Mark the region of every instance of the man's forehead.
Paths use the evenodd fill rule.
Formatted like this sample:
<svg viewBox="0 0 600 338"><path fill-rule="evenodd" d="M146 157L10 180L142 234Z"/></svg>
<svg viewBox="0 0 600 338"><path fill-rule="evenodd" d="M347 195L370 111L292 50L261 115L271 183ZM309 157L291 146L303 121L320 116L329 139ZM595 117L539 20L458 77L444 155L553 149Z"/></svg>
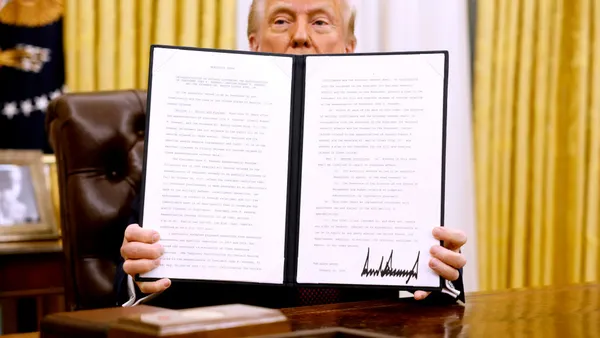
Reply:
<svg viewBox="0 0 600 338"><path fill-rule="evenodd" d="M342 0L266 0L265 7L265 11L270 12L279 8L283 8L301 12L319 10L329 10L339 14L342 6Z"/></svg>

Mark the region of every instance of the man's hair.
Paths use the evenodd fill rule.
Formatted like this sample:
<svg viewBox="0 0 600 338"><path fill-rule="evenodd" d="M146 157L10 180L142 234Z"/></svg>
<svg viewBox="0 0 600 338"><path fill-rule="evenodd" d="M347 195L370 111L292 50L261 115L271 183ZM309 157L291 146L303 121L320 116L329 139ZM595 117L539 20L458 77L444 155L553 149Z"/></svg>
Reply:
<svg viewBox="0 0 600 338"><path fill-rule="evenodd" d="M247 28L247 35L248 37L252 34L258 31L259 27L259 23L262 15L264 15L264 10L265 0L252 0L248 17ZM346 0L339 0L341 3L344 23L347 25L346 30L348 40L351 41L356 39L355 34L355 28L356 12L354 7Z"/></svg>

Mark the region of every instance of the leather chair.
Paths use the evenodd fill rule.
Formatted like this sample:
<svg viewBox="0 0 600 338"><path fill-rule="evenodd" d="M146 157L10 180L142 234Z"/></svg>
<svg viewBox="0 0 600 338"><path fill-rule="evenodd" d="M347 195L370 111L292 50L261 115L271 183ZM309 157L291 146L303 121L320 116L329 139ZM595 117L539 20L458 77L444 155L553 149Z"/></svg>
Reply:
<svg viewBox="0 0 600 338"><path fill-rule="evenodd" d="M50 143L56 156L59 186L61 223L66 264L66 284L65 297L68 311L109 307L115 306L113 280L122 242L123 230L129 218L131 202L139 190L143 158L146 102L146 91L129 90L89 93L76 93L63 95L49 104L46 120L46 128Z"/></svg>

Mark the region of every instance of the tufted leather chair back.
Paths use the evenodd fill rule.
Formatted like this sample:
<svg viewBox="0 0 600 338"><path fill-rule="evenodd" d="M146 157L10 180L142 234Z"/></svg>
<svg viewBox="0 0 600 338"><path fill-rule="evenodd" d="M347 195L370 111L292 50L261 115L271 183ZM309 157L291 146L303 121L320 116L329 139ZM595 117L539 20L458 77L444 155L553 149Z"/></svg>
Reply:
<svg viewBox="0 0 600 338"><path fill-rule="evenodd" d="M146 95L145 91L111 91L106 92L66 94L52 101L48 108L46 120L46 129L56 156L59 185L61 223L64 249L67 265L66 303L68 311L115 306L115 297L113 287L117 258L119 258L124 229L130 215L131 202L138 191L140 184L143 156L145 123Z"/></svg>

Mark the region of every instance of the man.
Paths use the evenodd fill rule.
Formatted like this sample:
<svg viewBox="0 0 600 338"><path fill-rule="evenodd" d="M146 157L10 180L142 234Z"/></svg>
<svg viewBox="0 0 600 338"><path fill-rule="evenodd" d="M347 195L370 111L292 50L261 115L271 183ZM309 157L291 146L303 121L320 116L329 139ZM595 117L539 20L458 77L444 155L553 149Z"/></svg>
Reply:
<svg viewBox="0 0 600 338"><path fill-rule="evenodd" d="M115 285L119 297L118 304L128 306L142 302L170 308L184 308L229 303L243 303L278 308L319 303L353 301L380 298L398 298L398 291L389 291L349 289L342 290L322 289L313 290L312 301L306 299L307 290L268 286L250 286L184 283L174 285L167 279L151 282L134 283L132 276L149 271L159 265L162 250L158 242L160 234L137 226L138 204L136 200L132 220L126 230L121 250L123 261L119 267ZM357 39L354 34L354 13L346 0L254 0L248 20L248 41L252 51L298 54L337 53L354 53ZM460 271L466 262L459 250L467 239L462 232L445 227L433 229L434 237L444 242L445 247L436 246L431 249L433 258L428 265L447 281L444 292L432 295L418 290L413 296L417 299L434 299L445 298L451 301L464 297Z"/></svg>

